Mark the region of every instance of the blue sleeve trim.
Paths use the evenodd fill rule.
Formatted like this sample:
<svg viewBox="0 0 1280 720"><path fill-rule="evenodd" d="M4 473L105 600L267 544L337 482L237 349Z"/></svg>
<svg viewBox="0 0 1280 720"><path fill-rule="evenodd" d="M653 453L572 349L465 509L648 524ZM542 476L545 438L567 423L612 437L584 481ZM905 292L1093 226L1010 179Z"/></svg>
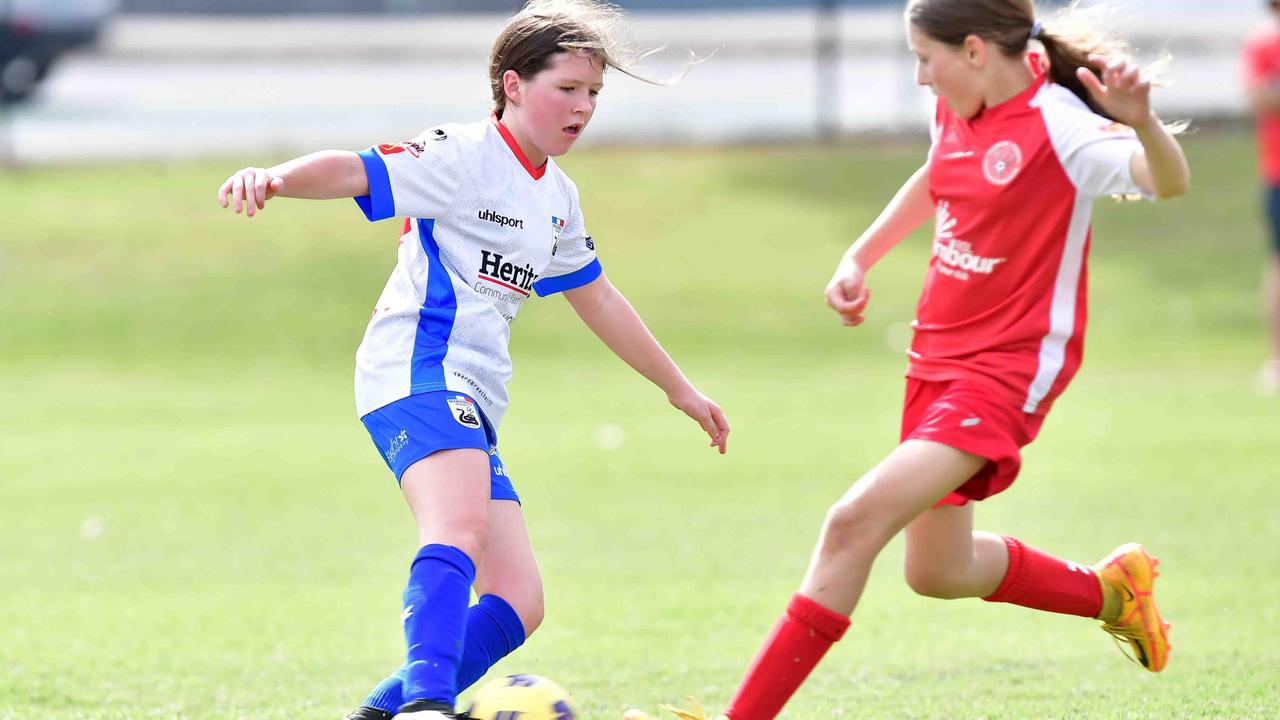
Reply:
<svg viewBox="0 0 1280 720"><path fill-rule="evenodd" d="M384 160L380 157L375 149L371 148L358 153L365 169L370 194L354 197L355 202L364 213L368 220L375 221L390 218L395 215L395 206L387 168Z"/></svg>
<svg viewBox="0 0 1280 720"><path fill-rule="evenodd" d="M597 257L592 259L589 264L569 274L542 279L534 283L533 289L540 296L545 296L583 286L597 279L602 274L602 267Z"/></svg>

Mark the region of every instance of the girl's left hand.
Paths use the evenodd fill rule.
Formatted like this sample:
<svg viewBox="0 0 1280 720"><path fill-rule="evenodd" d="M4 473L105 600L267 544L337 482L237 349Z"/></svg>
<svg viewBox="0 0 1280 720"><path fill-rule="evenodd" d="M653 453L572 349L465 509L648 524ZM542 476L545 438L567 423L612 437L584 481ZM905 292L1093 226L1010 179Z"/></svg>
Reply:
<svg viewBox="0 0 1280 720"><path fill-rule="evenodd" d="M697 422L711 439L710 447L719 447L720 454L725 454L727 447L727 436L730 430L727 420L720 407L713 401L689 385L678 394L667 396L670 403Z"/></svg>
<svg viewBox="0 0 1280 720"><path fill-rule="evenodd" d="M1099 107L1120 123L1135 127L1147 121L1151 117L1150 95L1151 85L1150 80L1144 77L1139 66L1122 59L1109 59L1104 55L1090 54L1089 59L1101 72L1101 79L1087 68L1077 68L1077 76Z"/></svg>

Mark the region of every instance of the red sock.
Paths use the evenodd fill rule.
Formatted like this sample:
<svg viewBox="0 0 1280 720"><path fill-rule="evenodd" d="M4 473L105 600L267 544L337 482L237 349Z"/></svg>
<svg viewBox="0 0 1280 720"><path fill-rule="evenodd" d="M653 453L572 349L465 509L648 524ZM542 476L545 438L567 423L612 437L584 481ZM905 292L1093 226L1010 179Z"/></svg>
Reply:
<svg viewBox="0 0 1280 720"><path fill-rule="evenodd" d="M726 711L731 720L773 720L834 642L840 639L850 624L849 618L826 608L797 592L791 599L784 614L777 622L747 670Z"/></svg>
<svg viewBox="0 0 1280 720"><path fill-rule="evenodd" d="M1004 537L1009 557L1009 564L1004 578L994 593L983 599L992 602L1005 602L1045 611L1094 618L1102 611L1102 595L1099 580L1091 567L1059 559L1027 546L1013 537Z"/></svg>

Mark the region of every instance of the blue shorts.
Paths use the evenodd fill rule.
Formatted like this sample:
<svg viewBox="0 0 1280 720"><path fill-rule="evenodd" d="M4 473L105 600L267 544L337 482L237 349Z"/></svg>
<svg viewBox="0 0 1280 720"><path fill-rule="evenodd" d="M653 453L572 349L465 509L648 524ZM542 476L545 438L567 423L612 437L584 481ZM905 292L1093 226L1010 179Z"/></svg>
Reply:
<svg viewBox="0 0 1280 720"><path fill-rule="evenodd" d="M1266 188L1265 197L1265 205L1270 233L1271 246L1274 253L1280 255L1280 185L1270 185Z"/></svg>
<svg viewBox="0 0 1280 720"><path fill-rule="evenodd" d="M473 400L465 394L449 391L435 391L411 395L369 413L361 418L372 440L399 483L405 470L414 463L440 450L470 448L488 450L491 470L491 499L520 501L498 453L496 432Z"/></svg>

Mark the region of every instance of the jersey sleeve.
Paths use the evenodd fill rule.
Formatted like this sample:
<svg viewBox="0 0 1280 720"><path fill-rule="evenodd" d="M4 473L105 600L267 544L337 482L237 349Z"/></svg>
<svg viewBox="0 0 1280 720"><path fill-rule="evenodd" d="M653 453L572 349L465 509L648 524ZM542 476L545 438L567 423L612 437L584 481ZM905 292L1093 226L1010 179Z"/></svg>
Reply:
<svg viewBox="0 0 1280 720"><path fill-rule="evenodd" d="M464 182L465 170L457 139L438 129L428 131L413 140L400 143L375 145L359 153L368 178L369 194L353 198L370 222L399 216L435 218L444 213L450 206Z"/></svg>
<svg viewBox="0 0 1280 720"><path fill-rule="evenodd" d="M1062 107L1060 111L1046 118L1051 140L1062 166L1071 182L1082 194L1093 197L1112 195L1138 195L1150 197L1133 179L1130 164L1134 154L1142 148L1135 132L1129 127L1092 112L1086 108Z"/></svg>
<svg viewBox="0 0 1280 720"><path fill-rule="evenodd" d="M597 279L602 273L602 267L596 254L594 241L586 230L576 189L570 182L569 189L572 202L569 217L564 219L564 225L558 236L550 263L543 277L534 283L533 289L541 297L583 286Z"/></svg>

